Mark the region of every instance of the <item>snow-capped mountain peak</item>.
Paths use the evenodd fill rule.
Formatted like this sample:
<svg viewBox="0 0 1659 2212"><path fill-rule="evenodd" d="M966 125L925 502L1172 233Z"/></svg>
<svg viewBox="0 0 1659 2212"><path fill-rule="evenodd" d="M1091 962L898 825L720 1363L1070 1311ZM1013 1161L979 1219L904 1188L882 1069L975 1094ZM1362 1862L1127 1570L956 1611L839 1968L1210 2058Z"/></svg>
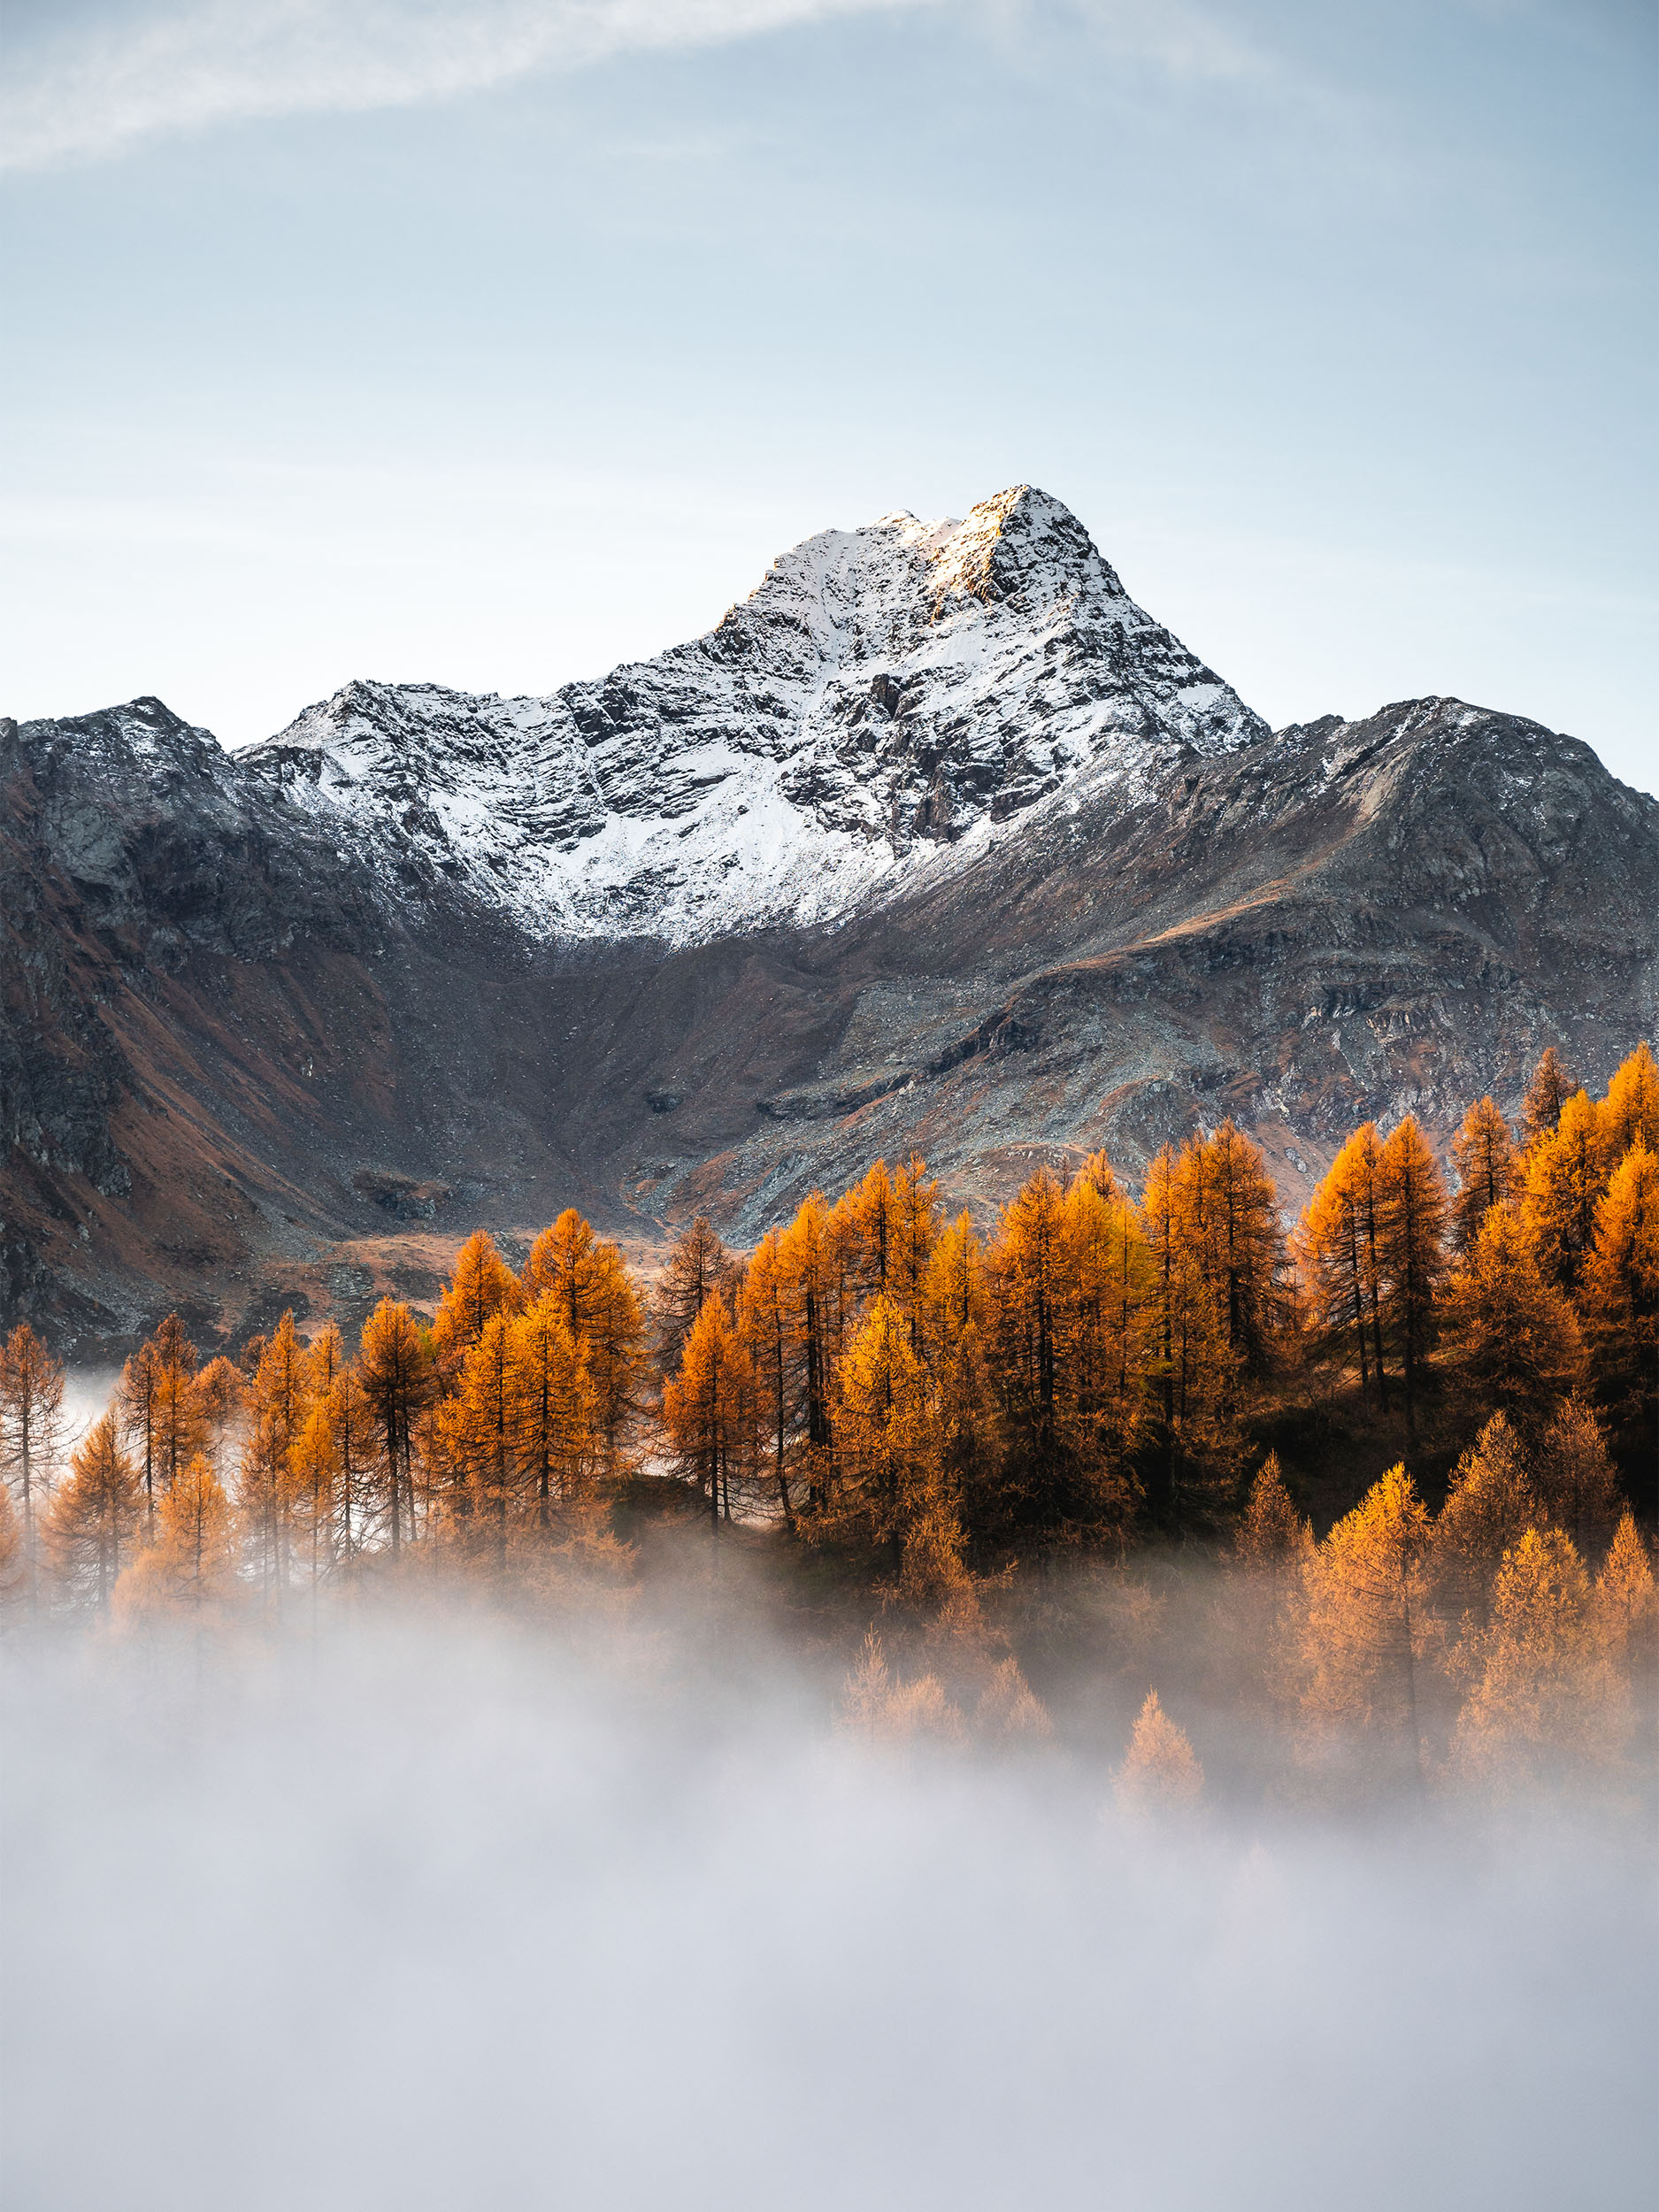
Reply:
<svg viewBox="0 0 1659 2212"><path fill-rule="evenodd" d="M1082 778L1146 784L1180 747L1215 756L1266 735L1265 726L1222 681L1131 601L1076 518L1048 494L1021 485L979 504L960 522L894 513L857 529L819 532L779 557L754 592L703 638L541 699L471 695L434 686L352 683L242 759L249 769L327 823L341 844L372 856L388 830L416 841L436 868L541 935L697 941L776 921L827 921L951 861L952 848L979 845Z"/></svg>

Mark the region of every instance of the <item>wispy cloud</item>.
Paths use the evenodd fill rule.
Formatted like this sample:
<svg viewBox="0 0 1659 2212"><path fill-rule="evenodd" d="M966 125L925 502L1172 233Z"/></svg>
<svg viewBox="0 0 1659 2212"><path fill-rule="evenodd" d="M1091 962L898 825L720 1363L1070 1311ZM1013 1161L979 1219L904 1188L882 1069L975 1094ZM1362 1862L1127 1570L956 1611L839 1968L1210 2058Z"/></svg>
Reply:
<svg viewBox="0 0 1659 2212"><path fill-rule="evenodd" d="M0 168L32 169L123 153L139 141L220 124L303 112L346 112L420 104L471 93L534 71L574 69L628 51L714 44L822 19L929 5L931 0L198 0L196 4L126 7L70 14L35 35L15 25L0 107Z"/></svg>

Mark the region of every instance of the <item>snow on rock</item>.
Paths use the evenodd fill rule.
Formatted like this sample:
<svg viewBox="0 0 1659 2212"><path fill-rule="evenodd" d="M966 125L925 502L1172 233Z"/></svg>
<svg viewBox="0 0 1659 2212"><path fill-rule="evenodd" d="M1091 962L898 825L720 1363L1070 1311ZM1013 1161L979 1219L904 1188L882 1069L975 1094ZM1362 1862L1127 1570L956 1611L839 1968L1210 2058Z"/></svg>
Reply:
<svg viewBox="0 0 1659 2212"><path fill-rule="evenodd" d="M975 507L965 520L925 523L902 511L853 531L823 531L780 557L755 592L704 637L543 699L471 695L431 685L352 684L240 758L244 768L326 824L342 845L370 858L388 829L414 841L436 868L542 937L646 936L687 944L772 923L826 921L893 892L1086 780L1149 787L1182 747L1211 757L1263 738L1268 729L1217 677L1132 602L1074 516L1046 493L1021 485Z"/></svg>

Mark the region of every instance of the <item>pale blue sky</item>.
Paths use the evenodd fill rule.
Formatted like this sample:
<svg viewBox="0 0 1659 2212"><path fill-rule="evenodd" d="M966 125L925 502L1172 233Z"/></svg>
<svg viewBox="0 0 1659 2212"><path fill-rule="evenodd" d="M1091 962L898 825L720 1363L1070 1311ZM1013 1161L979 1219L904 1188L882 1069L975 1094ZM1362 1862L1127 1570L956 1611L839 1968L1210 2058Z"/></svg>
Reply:
<svg viewBox="0 0 1659 2212"><path fill-rule="evenodd" d="M1011 481L1035 480L1076 509L1134 594L1276 723L1440 690L1529 715L1589 739L1622 775L1654 788L1654 11L1618 0L1123 0L867 4L831 0L57 0L10 8L0 127L7 335L0 359L7 423L1 711L72 712L149 690L235 743L265 734L355 674L538 691L703 630L799 536L897 508L952 514Z"/></svg>

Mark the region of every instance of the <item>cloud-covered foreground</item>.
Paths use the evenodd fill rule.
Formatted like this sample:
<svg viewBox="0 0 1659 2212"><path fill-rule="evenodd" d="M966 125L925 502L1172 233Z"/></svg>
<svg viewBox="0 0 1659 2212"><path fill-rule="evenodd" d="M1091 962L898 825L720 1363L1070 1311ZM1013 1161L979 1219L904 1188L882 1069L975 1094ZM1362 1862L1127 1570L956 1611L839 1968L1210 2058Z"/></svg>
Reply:
<svg viewBox="0 0 1659 2212"><path fill-rule="evenodd" d="M191 1655L10 1655L4 1664L11 2200L35 2208L499 2207L1157 2207L1641 2204L1649 2181L1653 1916L1643 1839L1614 1818L1431 1809L1356 1825L1240 1811L1153 1829L1107 1814L1109 1774L1051 1746L1012 1761L896 1761L832 1732L822 1694L773 1657L740 1658L706 1632L607 1669L526 1633L403 1623L201 1670Z"/></svg>

